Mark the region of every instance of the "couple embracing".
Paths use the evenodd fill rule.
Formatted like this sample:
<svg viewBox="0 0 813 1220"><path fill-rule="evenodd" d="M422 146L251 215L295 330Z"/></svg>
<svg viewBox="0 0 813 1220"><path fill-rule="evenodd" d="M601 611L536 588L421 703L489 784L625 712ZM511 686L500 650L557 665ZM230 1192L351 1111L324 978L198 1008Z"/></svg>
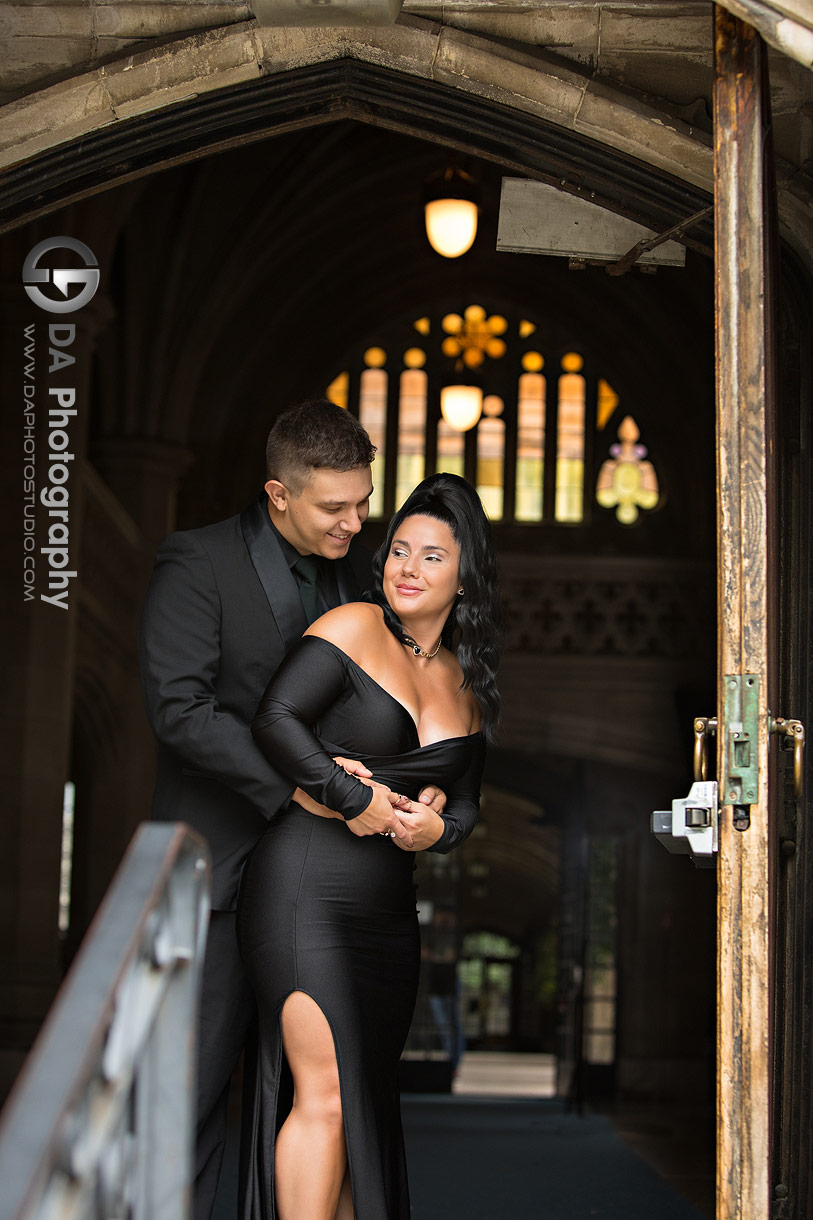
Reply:
<svg viewBox="0 0 813 1220"><path fill-rule="evenodd" d="M492 736L500 705L496 687L498 601L495 559L487 519L474 489L457 475L439 474L423 480L396 514L372 563L355 541L369 510L375 448L354 416L330 402L316 399L280 415L267 440L267 481L260 497L238 518L170 536L159 550L142 620L141 661L148 713L159 744L154 817L189 823L208 839L213 859L213 908L205 958L200 1020L195 1220L208 1220L223 1154L229 1080L256 1020L256 1050L246 1071L239 1220L409 1220L410 1213L396 1074L415 1003L420 955L414 879L415 851L450 852L469 834L476 820L486 741Z"/></svg>

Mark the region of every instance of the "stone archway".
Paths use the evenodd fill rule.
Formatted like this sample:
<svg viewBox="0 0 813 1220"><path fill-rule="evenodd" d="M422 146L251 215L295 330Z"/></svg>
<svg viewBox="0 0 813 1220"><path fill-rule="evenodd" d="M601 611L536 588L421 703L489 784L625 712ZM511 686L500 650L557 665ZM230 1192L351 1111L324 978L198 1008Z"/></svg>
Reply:
<svg viewBox="0 0 813 1220"><path fill-rule="evenodd" d="M345 29L272 30L247 23L203 33L129 56L41 90L5 107L0 167L5 170L3 199L6 227L156 168L193 159L211 151L344 114L417 135L433 134L444 143L473 147L525 173L553 180L574 191L586 190L620 210L639 212L648 194L642 177L626 195L607 189L607 177L635 176L632 159L654 169L663 191L678 190L671 202L682 206L680 183L691 195L711 190L712 151L707 137L669 115L579 73L495 41L415 18L404 18L393 27L353 31ZM542 145L531 159L521 145ZM484 141L484 102L491 139Z"/></svg>

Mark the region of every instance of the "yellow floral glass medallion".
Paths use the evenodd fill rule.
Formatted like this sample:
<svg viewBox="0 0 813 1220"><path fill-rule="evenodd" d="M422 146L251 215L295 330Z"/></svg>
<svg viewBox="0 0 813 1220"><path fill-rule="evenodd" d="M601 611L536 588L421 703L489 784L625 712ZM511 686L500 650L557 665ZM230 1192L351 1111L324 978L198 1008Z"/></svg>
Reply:
<svg viewBox="0 0 813 1220"><path fill-rule="evenodd" d="M622 524L631 525L639 518L639 509L650 510L657 505L659 498L659 487L657 475L651 462L644 460L647 453L646 447L637 443L640 435L638 427L630 415L622 420L618 430L619 443L610 447L611 457L604 462L599 472L596 489L596 501L604 508L615 508L617 518Z"/></svg>

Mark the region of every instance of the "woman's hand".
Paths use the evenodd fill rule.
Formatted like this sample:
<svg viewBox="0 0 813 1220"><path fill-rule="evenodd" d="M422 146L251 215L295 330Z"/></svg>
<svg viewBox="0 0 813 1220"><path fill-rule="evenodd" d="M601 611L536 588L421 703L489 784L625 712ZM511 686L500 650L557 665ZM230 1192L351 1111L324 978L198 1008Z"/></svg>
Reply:
<svg viewBox="0 0 813 1220"><path fill-rule="evenodd" d="M368 786L377 790L371 803L363 813L347 821L348 827L360 838L374 833L387 834L394 832L393 842L404 850L423 850L416 845L410 828L406 826L399 816L401 809L409 810L411 803L406 797L392 793L388 787L372 779L372 772L357 761L335 755L334 762ZM446 801L445 795L438 788L427 788L422 791L419 800L431 801L442 809ZM426 846L430 846L439 838L444 826L439 817L440 829ZM428 833L416 820L416 828L420 829L424 839ZM425 814L431 813L423 805L419 810ZM385 797L387 805L382 802Z"/></svg>
<svg viewBox="0 0 813 1220"><path fill-rule="evenodd" d="M440 838L444 829L444 822L439 813L430 805L423 803L420 797L418 802L412 802L403 797L396 807L399 818L412 835L413 847L409 850L423 851L433 846ZM404 846L397 838L394 842L400 847ZM444 805L446 797L441 793Z"/></svg>
<svg viewBox="0 0 813 1220"><path fill-rule="evenodd" d="M443 813L447 800L446 794L441 789L436 786L426 786L421 791L417 799L421 804L429 806L432 811L439 815Z"/></svg>
<svg viewBox="0 0 813 1220"><path fill-rule="evenodd" d="M387 834L394 833L393 842L406 850L413 850L413 837L411 832L405 825L394 806L404 799L383 785L373 781L363 781L373 788L373 799L363 812L347 821L348 828L357 836L362 837L376 833Z"/></svg>

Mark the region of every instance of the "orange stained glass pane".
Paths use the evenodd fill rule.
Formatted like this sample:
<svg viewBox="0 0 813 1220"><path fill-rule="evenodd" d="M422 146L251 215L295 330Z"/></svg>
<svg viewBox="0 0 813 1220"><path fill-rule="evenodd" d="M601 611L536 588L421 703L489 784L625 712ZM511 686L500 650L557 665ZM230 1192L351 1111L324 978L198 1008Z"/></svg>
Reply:
<svg viewBox="0 0 813 1220"><path fill-rule="evenodd" d="M503 420L495 418L482 418L477 430L477 489L487 514L491 520L502 520L504 508L504 477L505 425Z"/></svg>
<svg viewBox="0 0 813 1220"><path fill-rule="evenodd" d="M385 455L388 377L386 372L379 368L367 368L361 373L359 399L359 420L368 433L372 442L377 448L373 469L374 490L370 502L370 515L375 518L383 516L384 506Z"/></svg>
<svg viewBox="0 0 813 1220"><path fill-rule="evenodd" d="M518 387L517 457L515 518L521 521L539 521L542 517L543 472L544 462L546 381L543 375L531 372L520 375Z"/></svg>
<svg viewBox="0 0 813 1220"><path fill-rule="evenodd" d="M442 417L438 425L437 459L436 466L437 472L446 472L464 476L464 447L465 439L464 434L451 427Z"/></svg>
<svg viewBox="0 0 813 1220"><path fill-rule="evenodd" d="M400 377L398 448L396 483L396 509L400 507L413 489L425 476L425 437L426 425L427 375L422 369L406 369Z"/></svg>
<svg viewBox="0 0 813 1220"><path fill-rule="evenodd" d="M426 354L421 348L415 347L411 347L404 352L403 359L404 363L407 368L422 368L426 362Z"/></svg>
<svg viewBox="0 0 813 1220"><path fill-rule="evenodd" d="M507 319L501 315L492 315L488 320L489 330L494 335L501 335L505 333L508 327Z"/></svg>
<svg viewBox="0 0 813 1220"><path fill-rule="evenodd" d="M562 522L577 522L583 519L584 446L585 380L579 373L565 373L559 379L558 392L556 484L555 505L555 520Z"/></svg>
<svg viewBox="0 0 813 1220"><path fill-rule="evenodd" d="M367 349L364 353L365 364L371 368L381 368L386 362L387 356L384 349L378 346L374 346Z"/></svg>
<svg viewBox="0 0 813 1220"><path fill-rule="evenodd" d="M529 351L523 354L521 362L524 370L531 373L539 373L544 366L544 358L540 352L534 351Z"/></svg>
<svg viewBox="0 0 813 1220"><path fill-rule="evenodd" d="M564 371L570 373L575 373L582 370L584 362L583 357L577 353L573 352L564 355L561 361L561 366Z"/></svg>
<svg viewBox="0 0 813 1220"><path fill-rule="evenodd" d="M422 335L428 335L430 332L430 319L427 317L421 317L413 323L414 328Z"/></svg>
<svg viewBox="0 0 813 1220"><path fill-rule="evenodd" d="M606 380L599 378L597 392L597 430L603 430L616 408L620 400L618 395Z"/></svg>
<svg viewBox="0 0 813 1220"><path fill-rule="evenodd" d="M519 334L520 338L527 338L537 330L536 325L527 320L521 320L519 324Z"/></svg>
<svg viewBox="0 0 813 1220"><path fill-rule="evenodd" d="M501 415L504 409L504 403L502 398L496 395L486 395L483 400L483 414L488 417L495 417Z"/></svg>
<svg viewBox="0 0 813 1220"><path fill-rule="evenodd" d="M463 318L457 314L450 313L443 318L441 324L443 329L449 334L457 334L463 329Z"/></svg>
<svg viewBox="0 0 813 1220"><path fill-rule="evenodd" d="M328 400L346 409L348 404L349 382L349 373L346 370L337 376L326 389L325 396Z"/></svg>
<svg viewBox="0 0 813 1220"><path fill-rule="evenodd" d="M481 305L469 305L464 312L464 318L469 323L482 323L486 318L486 311Z"/></svg>

